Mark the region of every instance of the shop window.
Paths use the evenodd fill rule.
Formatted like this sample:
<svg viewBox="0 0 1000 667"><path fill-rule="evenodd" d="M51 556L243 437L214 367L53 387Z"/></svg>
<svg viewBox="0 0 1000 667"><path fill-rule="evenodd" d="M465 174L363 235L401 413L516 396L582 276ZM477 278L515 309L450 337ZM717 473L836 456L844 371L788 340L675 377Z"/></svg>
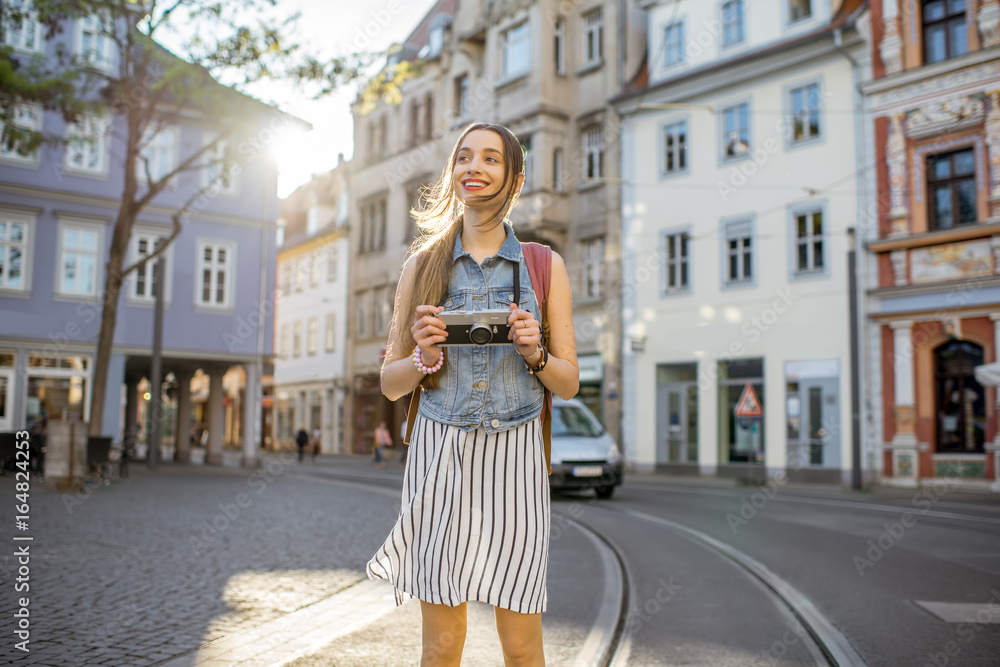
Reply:
<svg viewBox="0 0 1000 667"><path fill-rule="evenodd" d="M765 441L764 420L760 417L736 415L736 409L750 387L762 411L767 404L764 389L764 360L761 358L718 361L719 415L719 432L720 462L763 464L765 457Z"/></svg>

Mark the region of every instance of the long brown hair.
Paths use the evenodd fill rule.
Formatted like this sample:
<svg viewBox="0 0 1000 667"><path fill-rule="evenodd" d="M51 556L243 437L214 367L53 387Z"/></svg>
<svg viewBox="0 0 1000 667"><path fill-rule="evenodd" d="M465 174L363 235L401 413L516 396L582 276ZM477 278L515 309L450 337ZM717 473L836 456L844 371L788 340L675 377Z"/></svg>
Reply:
<svg viewBox="0 0 1000 667"><path fill-rule="evenodd" d="M402 307L407 315L400 330L391 332L386 359L391 360L402 358L414 348L415 342L409 327L418 305L436 305L442 300L448 287L452 265L454 243L463 226L464 205L457 197L454 186L454 172L459 152L467 135L474 131L483 130L494 132L501 138L504 155L504 178L501 188L491 195L476 196L478 201L487 202L503 198L496 214L482 224L492 229L506 220L517 201L519 192L515 190L516 177L524 171L524 152L515 135L505 127L497 124L475 123L466 128L456 142L449 161L435 185L421 189L421 207L410 210L421 233L410 247L406 259L419 254L415 261L409 303L397 303L396 308ZM438 387L440 372L426 377L423 384L429 388Z"/></svg>

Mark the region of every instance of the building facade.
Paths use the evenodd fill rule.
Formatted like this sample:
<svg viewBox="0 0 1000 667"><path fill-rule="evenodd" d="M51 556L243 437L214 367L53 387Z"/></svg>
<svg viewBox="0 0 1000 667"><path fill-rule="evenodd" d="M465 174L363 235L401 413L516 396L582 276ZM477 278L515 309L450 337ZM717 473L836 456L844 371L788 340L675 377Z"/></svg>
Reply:
<svg viewBox="0 0 1000 667"><path fill-rule="evenodd" d="M875 358L870 381L877 389L873 409L885 478L891 484L915 486L924 478L946 477L971 486L993 484L1000 491L993 452L998 447L997 390L977 383L973 368L997 360L1000 349L1000 4L994 0L971 0L946 3L888 0L872 3L874 80L865 87L873 117L879 204L868 242L877 278L870 295L870 347Z"/></svg>
<svg viewBox="0 0 1000 667"><path fill-rule="evenodd" d="M641 468L758 479L777 473L804 480L838 482L849 479L851 467L851 371L847 260L848 228L857 226L869 177L861 168L867 149L858 85L870 77L865 3L779 0L696 3L659 0L639 3L649 11L649 55L643 73L615 103L622 118L622 184L624 336L622 354L626 403L623 429L626 458Z"/></svg>
<svg viewBox="0 0 1000 667"><path fill-rule="evenodd" d="M348 314L348 285L350 250L348 230L350 164L341 157L337 169L315 177L282 202L279 223L282 230L277 259L278 294L275 317L276 349L273 401L275 448L291 448L298 429L303 428L313 437L318 434L320 453L344 453L345 404L348 387L346 371L346 337Z"/></svg>
<svg viewBox="0 0 1000 667"><path fill-rule="evenodd" d="M421 74L403 83L400 104L377 103L374 109L355 107L355 146L353 252L351 275L351 354L348 368L354 385L355 447L364 451L376 422L383 418L396 433L402 421L402 400L394 408L380 396L378 376L396 285L405 253L416 233L409 210L418 203L419 187L434 182L447 162L455 140L469 123L481 121L504 124L518 136L526 153L526 176L520 202L510 219L520 240L548 243L565 258L574 293L574 313L581 378L581 396L612 433L618 433L621 407L620 350L620 275L618 135L614 112L608 102L639 70L645 51L645 12L632 2L598 0L570 3L548 0L495 3L482 0L443 0L435 5L405 42L397 58L423 62Z"/></svg>
<svg viewBox="0 0 1000 667"><path fill-rule="evenodd" d="M42 434L51 421L91 420L92 380L109 249L124 187L124 117L88 118L68 127L61 115L27 105L19 110L17 123L66 139L66 143L45 144L29 154L4 144L0 154L0 430L29 429ZM180 232L165 253L163 340L164 451L175 445L178 460L189 460L191 443L205 443L208 463L222 462L227 403L222 378L230 368L239 368L247 407L243 423L231 432L259 433L259 371L272 355L272 308L268 308L274 288L276 197L277 170L273 160L259 151L238 165L223 156L237 153L219 143L219 157L183 171L138 214L124 265L136 263L172 234L173 216L199 190L205 195L188 209ZM152 265L143 265L127 276L121 292L102 421L104 434L119 443L125 431L143 438L149 424L139 421L139 403L150 399L136 390L149 373L154 313ZM222 131L218 120L192 109L165 109L172 120L145 139L143 152L154 180L169 174ZM107 38L98 39L93 19L68 20L61 34L47 41L38 24L27 19L20 29L6 31L17 56L56 59L60 47L90 58L98 67L113 67L115 55ZM244 119L259 119L260 128L302 123L251 99L238 96L234 104ZM203 423L192 423L191 379L199 371L211 379ZM256 437L242 438L244 462L254 466Z"/></svg>

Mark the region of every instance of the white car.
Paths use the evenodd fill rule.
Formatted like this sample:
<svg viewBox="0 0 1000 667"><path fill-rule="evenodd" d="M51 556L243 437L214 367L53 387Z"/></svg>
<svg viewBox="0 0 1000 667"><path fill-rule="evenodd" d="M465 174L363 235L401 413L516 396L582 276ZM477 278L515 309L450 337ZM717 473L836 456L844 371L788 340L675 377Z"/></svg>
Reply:
<svg viewBox="0 0 1000 667"><path fill-rule="evenodd" d="M577 399L564 400L553 396L551 461L552 473L549 478L551 489L579 490L593 488L600 499L611 499L616 486L623 482L624 461L617 444L585 405Z"/></svg>

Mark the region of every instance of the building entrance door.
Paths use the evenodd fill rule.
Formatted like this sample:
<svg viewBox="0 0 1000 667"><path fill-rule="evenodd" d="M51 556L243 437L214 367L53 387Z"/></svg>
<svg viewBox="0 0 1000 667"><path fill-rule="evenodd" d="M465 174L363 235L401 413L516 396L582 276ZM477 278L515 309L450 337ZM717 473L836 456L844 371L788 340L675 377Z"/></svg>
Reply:
<svg viewBox="0 0 1000 667"><path fill-rule="evenodd" d="M693 383L676 383L662 386L660 394L662 402L660 406L661 423L659 443L657 450L657 463L696 463L698 459L697 414L697 385Z"/></svg>
<svg viewBox="0 0 1000 667"><path fill-rule="evenodd" d="M839 430L835 425L839 423L839 384L836 378L802 379L788 384L786 397L787 403L786 408L788 424L788 466L810 466L839 467L841 463Z"/></svg>
<svg viewBox="0 0 1000 667"><path fill-rule="evenodd" d="M15 382L15 372L12 370L0 370L0 432L8 432L13 430L13 401Z"/></svg>

